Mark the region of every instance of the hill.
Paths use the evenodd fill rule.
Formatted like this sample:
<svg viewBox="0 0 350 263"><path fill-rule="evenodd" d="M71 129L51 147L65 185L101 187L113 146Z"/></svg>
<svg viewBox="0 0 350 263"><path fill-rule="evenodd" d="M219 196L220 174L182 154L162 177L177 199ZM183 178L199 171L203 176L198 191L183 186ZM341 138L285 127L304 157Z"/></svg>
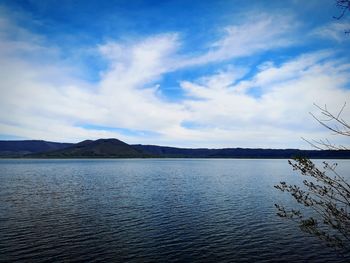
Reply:
<svg viewBox="0 0 350 263"><path fill-rule="evenodd" d="M27 154L31 154L51 151L58 150L69 147L70 146L74 144L68 143L64 143L52 142L41 140L20 140L18 141L0 141L0 156L5 157L9 157L22 156Z"/></svg>
<svg viewBox="0 0 350 263"><path fill-rule="evenodd" d="M167 158L277 158L291 158L301 156L312 158L329 159L350 159L350 150L341 150L337 151L333 150L310 150L288 149L267 149L235 148L212 149L202 148L182 148L152 145L130 145L117 139L99 139L94 141L90 140L86 140L76 144L51 142L38 140L18 141L0 141L0 157L19 157L42 158L144 158L148 157Z"/></svg>
<svg viewBox="0 0 350 263"><path fill-rule="evenodd" d="M325 159L329 158L338 159L350 159L350 151L348 150L310 150L288 149L271 149L237 148L210 149L204 148L190 149L192 148L180 148L163 146L149 145L131 145L136 149L150 155L172 158L291 158L300 156L312 158L318 158Z"/></svg>
<svg viewBox="0 0 350 263"><path fill-rule="evenodd" d="M95 141L90 140L86 140L63 149L36 154L26 155L30 157L53 158L127 158L144 157L147 155L135 149L131 146L117 139L99 139Z"/></svg>

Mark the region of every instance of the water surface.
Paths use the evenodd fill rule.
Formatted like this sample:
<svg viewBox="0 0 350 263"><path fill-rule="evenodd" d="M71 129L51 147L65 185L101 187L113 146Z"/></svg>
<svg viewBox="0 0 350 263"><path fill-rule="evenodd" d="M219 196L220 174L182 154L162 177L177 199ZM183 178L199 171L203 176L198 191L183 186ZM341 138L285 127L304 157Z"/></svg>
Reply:
<svg viewBox="0 0 350 263"><path fill-rule="evenodd" d="M350 256L340 257L316 238L301 232L298 227L292 222L278 218L274 206L276 202L294 206L294 201L287 195L280 192L272 187L280 181L299 182L300 176L293 172L286 160L182 159L125 159L123 160L0 160L0 261L27 262L63 262L104 262L108 261L119 262L349 262ZM338 161L340 173L346 174L350 169L350 161Z"/></svg>

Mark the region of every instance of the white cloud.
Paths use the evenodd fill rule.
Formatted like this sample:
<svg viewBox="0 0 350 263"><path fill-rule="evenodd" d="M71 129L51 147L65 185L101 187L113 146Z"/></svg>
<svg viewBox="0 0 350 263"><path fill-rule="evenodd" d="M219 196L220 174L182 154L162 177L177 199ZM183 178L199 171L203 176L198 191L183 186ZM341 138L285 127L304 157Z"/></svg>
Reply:
<svg viewBox="0 0 350 263"><path fill-rule="evenodd" d="M270 15L264 14L250 13L243 16L246 17L245 22L238 25L233 25L225 27L223 31L223 36L212 44L208 52L200 56L188 59L182 62L182 66L199 65L214 62L222 61L234 58L252 55L256 53L276 48L285 47L295 43L297 41L292 37L298 24L288 16Z"/></svg>
<svg viewBox="0 0 350 263"><path fill-rule="evenodd" d="M189 100L184 103L191 114L186 121L197 125L201 131L206 130L212 134L216 134L217 129L231 133L233 140L242 145L253 140L257 145L266 147L270 144L277 145L287 145L292 141L297 145L301 145L295 141L301 137L314 138L321 135L317 125L308 113L315 110L312 103L317 103L321 105L327 104L329 109L334 112L338 111L345 101L350 98L350 90L345 88L350 76L349 64L332 59L329 52L319 52L314 54L304 55L285 63L278 67L271 65L263 67L252 79L243 81L235 85L229 83L224 87L217 84L216 80L221 74L208 77L207 83L203 83L201 78L200 84L191 82L183 82L182 87L189 95L193 96L199 100ZM345 119L350 119L350 110L348 107L343 113ZM260 90L259 95L255 94L251 89ZM238 140L241 136L245 140ZM328 135L324 131L323 136Z"/></svg>
<svg viewBox="0 0 350 263"><path fill-rule="evenodd" d="M312 108L313 102L324 104L335 110L349 97L349 90L343 88L348 84L350 64L332 58L334 53L325 51L302 55L277 66L271 58L260 66L250 79L241 80L249 70L244 67L226 66L214 74L199 77L196 81L180 80L180 87L187 95L186 99L170 102L163 99L158 82L165 74L189 67L245 56L293 44L290 36L294 28L287 17L261 15L242 24L226 27L224 36L213 43L207 52L196 57L179 54L182 43L178 34L160 34L135 41L123 42L112 41L99 45L97 50L107 61L109 66L101 75L100 82L90 83L78 78L72 65L67 65L60 59L57 47L48 46L45 39L13 25L10 20L0 19L0 93L0 133L30 138L63 141L77 141L90 138L115 137L131 143L148 143L178 146L201 147L301 147L300 136L315 138L325 134L316 129L308 113ZM124 133L111 129L84 128L83 124L148 132L158 134L157 138ZM345 115L350 116L346 108Z"/></svg>
<svg viewBox="0 0 350 263"><path fill-rule="evenodd" d="M144 130L153 130L160 131L170 125L178 125L184 116L184 113L181 105L174 103L165 103L157 94L157 86L154 86L154 82L159 79L161 75L169 70L170 59L178 44L176 35L168 34L151 37L139 43L131 45L109 44L100 47L104 55L111 59L111 67L103 76L98 88L99 92L97 96L100 100L101 106L108 108L108 113L104 119L108 125Z"/></svg>
<svg viewBox="0 0 350 263"><path fill-rule="evenodd" d="M312 34L323 38L330 39L334 40L338 42L343 42L349 40L349 39L345 34L345 32L350 30L350 22L342 21L336 21L338 22L333 22L328 24L324 26L321 26L312 31Z"/></svg>
<svg viewBox="0 0 350 263"><path fill-rule="evenodd" d="M169 64L169 59L176 48L178 38L173 34L166 34L151 37L139 42L129 44L108 43L99 47L100 52L109 60L111 66L103 74L99 83L93 85L76 78L70 68L61 67L60 62L54 63L59 58L50 56L51 65L38 63L33 57L33 52L40 52L42 56L50 55L52 50L48 48L41 48L40 42L23 40L20 36L16 41L19 45L9 45L10 49L0 53L0 64L3 69L0 73L1 83L0 90L2 95L0 99L1 106L0 121L2 134L10 134L32 138L41 138L59 140L66 137L66 140L92 138L103 136L123 138L136 142L135 138L114 132L106 132L98 130L84 129L78 126L85 123L101 126L161 132L171 126L179 125L184 115L181 104L163 102L159 97L157 89L153 82L166 72ZM17 52L26 52L20 47L22 42L28 46L32 56L19 58ZM14 57L8 54L17 54ZM4 42L9 40L5 37Z"/></svg>

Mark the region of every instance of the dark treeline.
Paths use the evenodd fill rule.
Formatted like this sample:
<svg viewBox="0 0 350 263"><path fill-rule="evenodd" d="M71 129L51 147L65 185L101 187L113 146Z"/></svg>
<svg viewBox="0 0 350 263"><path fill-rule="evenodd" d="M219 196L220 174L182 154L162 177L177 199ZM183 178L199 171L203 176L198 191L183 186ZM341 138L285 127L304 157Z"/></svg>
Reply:
<svg viewBox="0 0 350 263"><path fill-rule="evenodd" d="M0 157L47 158L153 158L241 158L285 158L302 157L326 159L350 159L350 150L310 150L288 149L264 149L242 148L231 148L215 149L199 148L193 149L151 145L130 145L116 139L100 139L95 141L87 140L76 144L51 142L39 140L11 141L0 141Z"/></svg>

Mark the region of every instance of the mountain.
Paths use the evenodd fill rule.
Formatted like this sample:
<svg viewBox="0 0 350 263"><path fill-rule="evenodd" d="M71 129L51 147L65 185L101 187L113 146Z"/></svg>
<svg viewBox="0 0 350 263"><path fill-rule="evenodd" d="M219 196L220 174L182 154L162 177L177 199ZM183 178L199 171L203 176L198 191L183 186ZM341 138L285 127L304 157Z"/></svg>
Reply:
<svg viewBox="0 0 350 263"><path fill-rule="evenodd" d="M144 158L148 157L167 158L291 158L301 156L312 158L316 158L325 159L329 158L336 159L350 159L350 150L310 150L288 149L262 149L240 148L231 148L215 149L199 148L195 149L150 145L130 145L117 139L99 139L97 140L86 140L76 144L68 143L60 143L36 140L24 141L0 141L0 157L19 157L42 158Z"/></svg>
<svg viewBox="0 0 350 263"><path fill-rule="evenodd" d="M86 140L63 149L36 154L27 155L30 157L53 158L110 158L125 158L146 157L146 155L129 145L117 139L99 139L95 141L90 140Z"/></svg>
<svg viewBox="0 0 350 263"><path fill-rule="evenodd" d="M0 141L0 156L5 156L9 157L14 156L20 156L28 154L38 153L57 150L69 147L70 146L74 144L68 143L62 143L52 142L40 140L22 140L20 141Z"/></svg>
<svg viewBox="0 0 350 263"><path fill-rule="evenodd" d="M131 145L136 149L150 155L171 158L291 158L300 156L312 158L318 158L325 159L329 158L350 159L350 151L348 150L310 150L288 149L264 149L242 148L231 148L215 149L199 148L195 149L187 148L180 148L163 146L149 145L139 145Z"/></svg>

